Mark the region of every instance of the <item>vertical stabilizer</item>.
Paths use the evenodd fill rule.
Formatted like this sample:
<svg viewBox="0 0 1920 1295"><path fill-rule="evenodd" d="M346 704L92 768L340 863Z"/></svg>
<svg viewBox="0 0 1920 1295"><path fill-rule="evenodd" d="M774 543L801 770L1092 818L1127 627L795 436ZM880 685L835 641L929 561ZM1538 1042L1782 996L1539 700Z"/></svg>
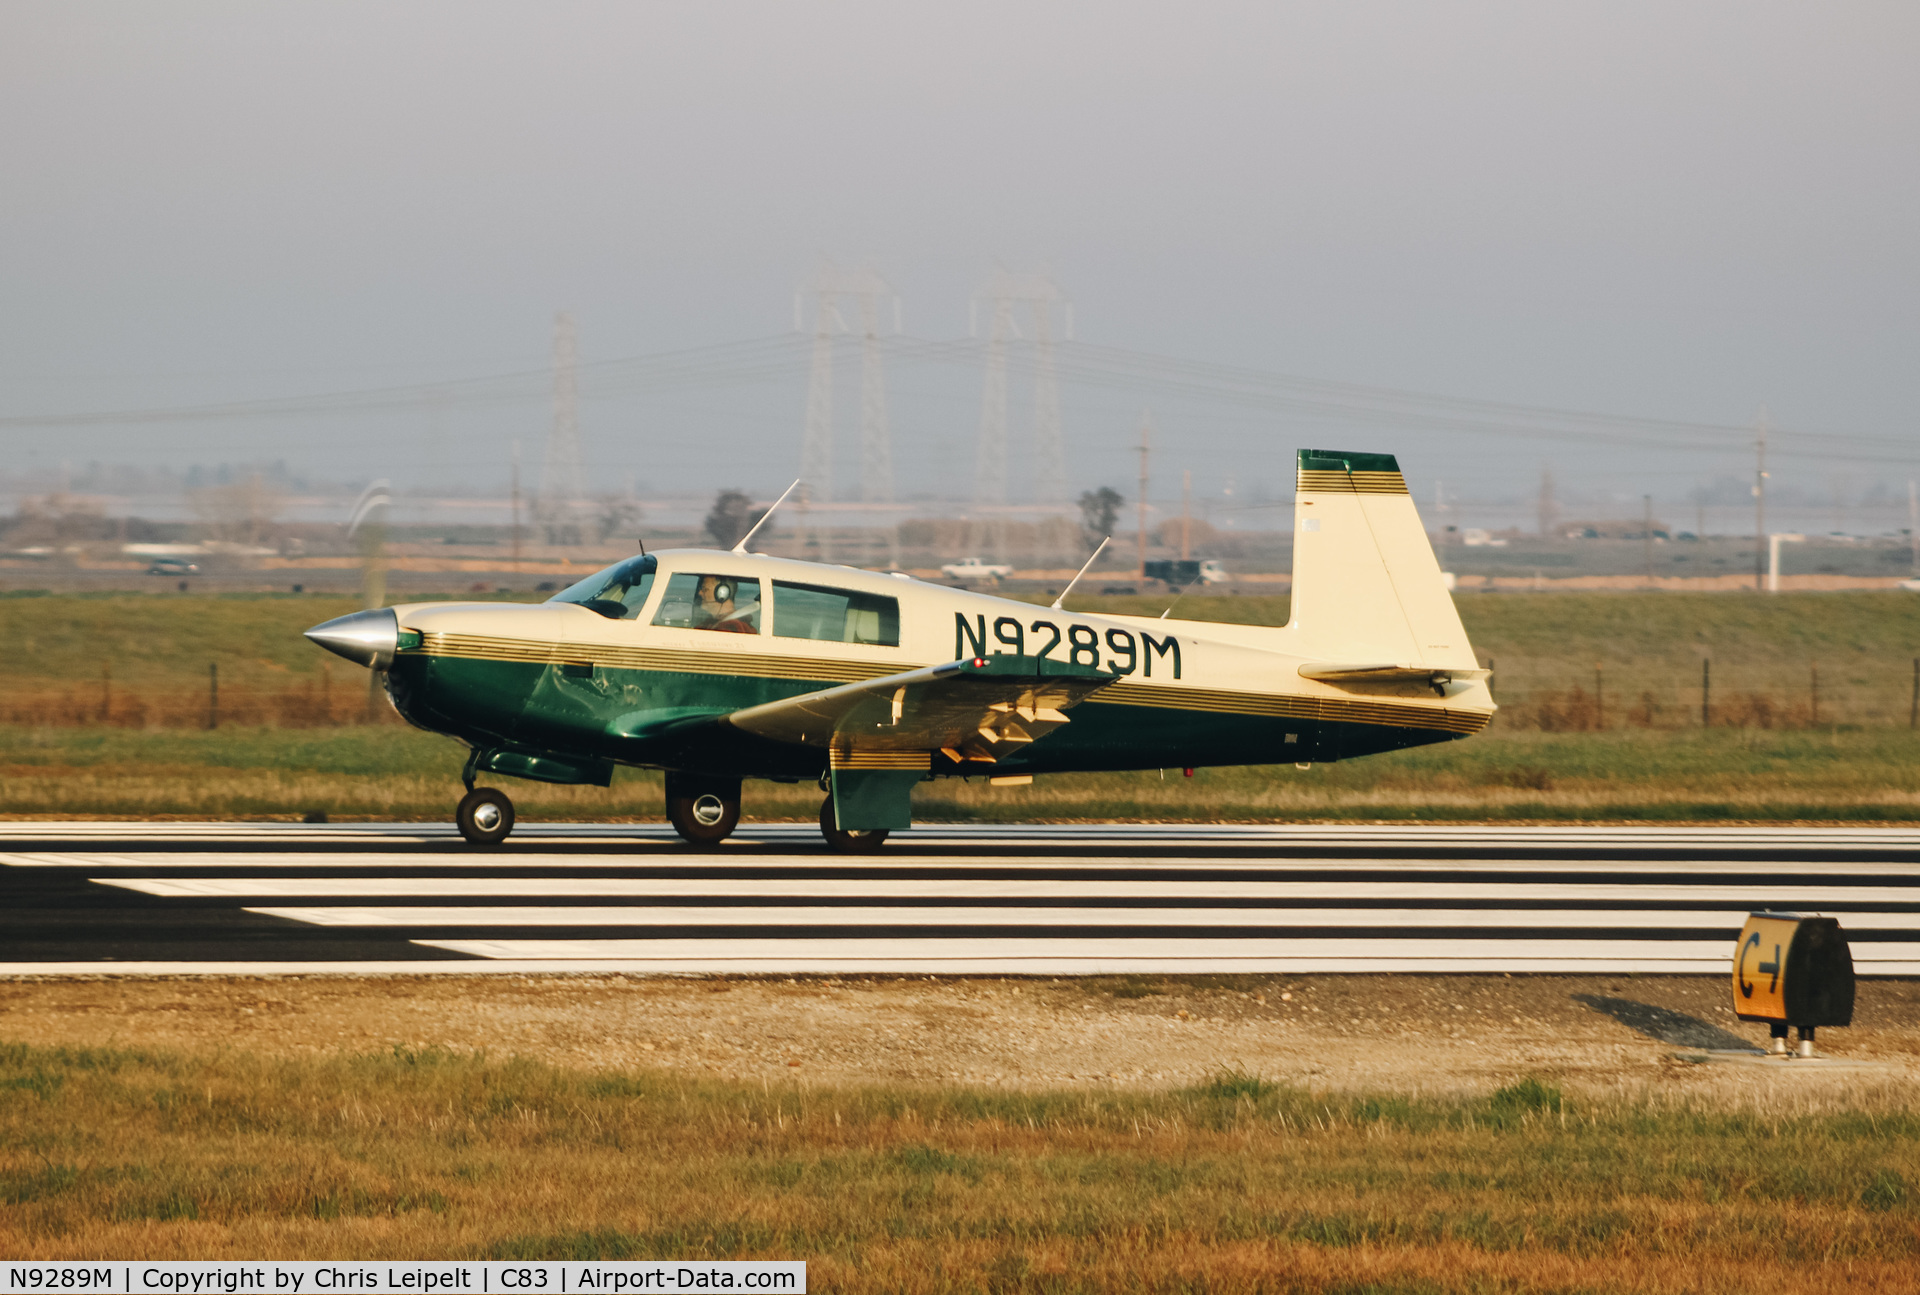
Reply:
<svg viewBox="0 0 1920 1295"><path fill-rule="evenodd" d="M1303 650L1329 661L1458 670L1476 669L1477 664L1432 548L1393 455L1320 450L1300 450L1298 464L1290 626Z"/></svg>

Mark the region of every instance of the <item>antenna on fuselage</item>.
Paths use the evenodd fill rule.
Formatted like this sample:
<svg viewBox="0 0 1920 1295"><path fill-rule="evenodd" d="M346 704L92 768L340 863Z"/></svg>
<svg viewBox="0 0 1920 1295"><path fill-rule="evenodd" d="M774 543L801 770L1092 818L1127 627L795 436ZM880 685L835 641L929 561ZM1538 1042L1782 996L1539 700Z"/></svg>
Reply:
<svg viewBox="0 0 1920 1295"><path fill-rule="evenodd" d="M744 555L747 553L746 545L778 508L800 483L800 479L796 479L765 513L758 519L746 534L731 550L734 554Z"/></svg>
<svg viewBox="0 0 1920 1295"><path fill-rule="evenodd" d="M1087 561L1054 602L1050 605L1050 609L1056 610L1061 609L1064 599L1071 591L1074 586L1093 564L1110 541L1111 535L1104 538Z"/></svg>

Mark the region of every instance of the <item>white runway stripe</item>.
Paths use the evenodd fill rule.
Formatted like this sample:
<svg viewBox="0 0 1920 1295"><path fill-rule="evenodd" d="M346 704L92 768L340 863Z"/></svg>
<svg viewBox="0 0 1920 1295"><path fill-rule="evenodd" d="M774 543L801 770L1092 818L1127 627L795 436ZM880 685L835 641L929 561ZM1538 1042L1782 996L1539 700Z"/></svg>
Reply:
<svg viewBox="0 0 1920 1295"><path fill-rule="evenodd" d="M1593 910L1226 908L851 906L656 906L652 907L474 906L452 907L252 907L245 911L315 925L340 927L631 926L669 929L690 926L761 926L784 929L832 926L868 926L1345 927L1500 928L1519 930L1545 928L1647 930L1727 928L1729 940L1747 919L1748 909L1619 911ZM1848 912L1843 923L1848 930L1899 930L1920 924L1920 915Z"/></svg>
<svg viewBox="0 0 1920 1295"><path fill-rule="evenodd" d="M1666 971L1729 975L1731 954L1727 941L1342 939L1271 940L1008 938L892 939L421 940L414 943L479 957L523 961L564 960L614 963L625 960L658 967L725 969L750 963L769 972L953 971L1082 974L1137 972L1260 971L1510 971L1561 972ZM1920 942L1854 947L1862 971L1904 976L1920 969Z"/></svg>
<svg viewBox="0 0 1920 1295"><path fill-rule="evenodd" d="M1310 899L1348 895L1376 899L1472 899L1481 903L1503 899L1591 899L1600 903L1696 901L1737 905L1827 905L1831 903L1920 903L1920 886L1692 886L1534 882L1370 882L1337 880L1206 882L993 878L917 878L913 876L606 876L139 876L95 876L93 883L168 899L325 899L329 897L494 897L584 897L630 895L764 895L785 897L1043 899L1073 896L1096 899Z"/></svg>
<svg viewBox="0 0 1920 1295"><path fill-rule="evenodd" d="M951 898L1024 900L1061 899L1262 899L1350 898L1381 903L1419 899L1489 901L1699 902L1736 906L1920 903L1920 887L1868 886L1559 884L1547 882L1511 882L1494 876L1482 881L1229 881L917 878L696 877L587 878L355 877L152 878L92 878L98 884L165 898L234 898L239 899L581 897L748 897L880 899Z"/></svg>

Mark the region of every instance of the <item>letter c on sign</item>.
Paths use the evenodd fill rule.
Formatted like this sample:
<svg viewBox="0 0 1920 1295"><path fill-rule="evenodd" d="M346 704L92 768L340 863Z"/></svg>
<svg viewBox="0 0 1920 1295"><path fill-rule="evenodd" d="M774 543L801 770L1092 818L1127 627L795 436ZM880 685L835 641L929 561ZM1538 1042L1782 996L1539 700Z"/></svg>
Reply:
<svg viewBox="0 0 1920 1295"><path fill-rule="evenodd" d="M1742 997L1751 998L1754 986L1744 975L1744 967L1749 951L1758 947L1761 941L1760 933L1756 930L1742 946L1736 968L1736 974Z"/></svg>

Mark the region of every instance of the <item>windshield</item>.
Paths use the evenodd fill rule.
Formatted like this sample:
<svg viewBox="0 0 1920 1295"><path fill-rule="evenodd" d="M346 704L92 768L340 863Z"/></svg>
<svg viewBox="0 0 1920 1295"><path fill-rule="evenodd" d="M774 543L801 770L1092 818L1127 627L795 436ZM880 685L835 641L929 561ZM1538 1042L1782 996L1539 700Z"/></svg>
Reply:
<svg viewBox="0 0 1920 1295"><path fill-rule="evenodd" d="M575 603L612 619L632 619L638 616L650 589L657 567L657 559L651 555L640 555L605 569L572 585L553 596L547 601Z"/></svg>

